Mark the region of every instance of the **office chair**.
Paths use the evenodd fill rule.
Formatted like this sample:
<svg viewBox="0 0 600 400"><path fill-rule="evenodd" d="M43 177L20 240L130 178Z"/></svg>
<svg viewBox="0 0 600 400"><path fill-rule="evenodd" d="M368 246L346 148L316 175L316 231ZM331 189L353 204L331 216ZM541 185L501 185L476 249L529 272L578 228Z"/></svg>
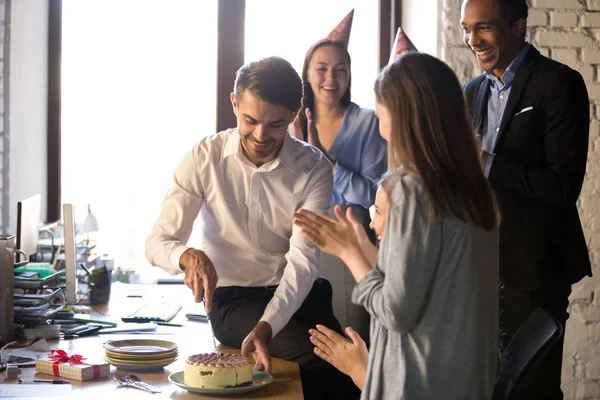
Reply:
<svg viewBox="0 0 600 400"><path fill-rule="evenodd" d="M492 400L525 400L532 380L539 366L543 362L548 351L552 348L563 333L563 329L559 322L550 314L541 308L537 308L518 329L501 356L499 377L494 386Z"/></svg>

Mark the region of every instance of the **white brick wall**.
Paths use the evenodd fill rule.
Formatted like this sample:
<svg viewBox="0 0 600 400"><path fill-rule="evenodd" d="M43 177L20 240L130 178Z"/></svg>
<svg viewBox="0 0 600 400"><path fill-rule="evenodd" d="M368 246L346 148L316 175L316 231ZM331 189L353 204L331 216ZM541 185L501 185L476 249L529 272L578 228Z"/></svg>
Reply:
<svg viewBox="0 0 600 400"><path fill-rule="evenodd" d="M577 0L533 0L533 8L542 8L567 9L581 9L585 6Z"/></svg>
<svg viewBox="0 0 600 400"><path fill-rule="evenodd" d="M577 13L573 12L559 11L554 11L550 13L550 19L552 27L576 27L578 22L578 17Z"/></svg>
<svg viewBox="0 0 600 400"><path fill-rule="evenodd" d="M587 9L593 11L599 11L600 9L600 0L587 0Z"/></svg>
<svg viewBox="0 0 600 400"><path fill-rule="evenodd" d="M585 180L579 202L579 209L593 266L594 277L585 279L573 287L569 312L571 316L567 325L562 376L562 385L566 400L600 400L600 170L600 0L532 0L528 22L528 38L543 54L566 64L580 72L586 81L590 100L591 120L588 162ZM454 69L462 83L481 73L473 57L459 39L461 35L458 20L449 20L450 15L454 19L460 11L461 0L443 0L441 33L441 57Z"/></svg>
<svg viewBox="0 0 600 400"><path fill-rule="evenodd" d="M529 26L547 26L548 24L548 14L546 10L532 10L530 13L529 19L528 24L529 22Z"/></svg>

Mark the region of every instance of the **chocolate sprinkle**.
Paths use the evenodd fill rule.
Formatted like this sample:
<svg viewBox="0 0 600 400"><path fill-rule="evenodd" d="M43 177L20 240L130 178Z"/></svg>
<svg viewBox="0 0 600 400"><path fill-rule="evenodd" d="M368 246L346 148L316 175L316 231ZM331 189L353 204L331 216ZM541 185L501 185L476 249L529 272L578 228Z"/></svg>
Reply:
<svg viewBox="0 0 600 400"><path fill-rule="evenodd" d="M187 363L197 365L201 364L213 366L221 366L225 367L238 366L249 364L252 364L249 359L244 356L240 354L226 353L216 353L203 353L190 356L187 360Z"/></svg>

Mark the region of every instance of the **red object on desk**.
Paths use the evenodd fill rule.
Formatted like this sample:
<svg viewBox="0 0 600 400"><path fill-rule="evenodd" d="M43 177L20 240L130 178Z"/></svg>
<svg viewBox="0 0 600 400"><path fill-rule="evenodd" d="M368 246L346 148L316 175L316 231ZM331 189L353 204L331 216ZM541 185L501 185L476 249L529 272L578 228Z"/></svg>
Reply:
<svg viewBox="0 0 600 400"><path fill-rule="evenodd" d="M83 356L76 354L69 356L64 350L56 349L52 349L51 352L50 359L54 360L53 367L53 371L55 376L59 376L59 370L58 366L62 363L70 362L78 364L82 364L92 366L95 380L100 376L100 366L95 364L89 364L82 361L84 358Z"/></svg>

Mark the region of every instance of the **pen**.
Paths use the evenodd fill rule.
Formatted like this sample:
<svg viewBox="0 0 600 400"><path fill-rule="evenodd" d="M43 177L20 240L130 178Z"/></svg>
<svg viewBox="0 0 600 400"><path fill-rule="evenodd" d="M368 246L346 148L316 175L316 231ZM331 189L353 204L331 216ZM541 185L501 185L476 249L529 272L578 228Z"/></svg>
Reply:
<svg viewBox="0 0 600 400"><path fill-rule="evenodd" d="M89 326L87 329L80 331L79 330L76 334L80 337L89 336L95 334L103 328L100 326Z"/></svg>
<svg viewBox="0 0 600 400"><path fill-rule="evenodd" d="M182 327L185 325L180 324L176 324L172 323L164 322L155 321L156 324L162 326L169 326L178 327Z"/></svg>
<svg viewBox="0 0 600 400"><path fill-rule="evenodd" d="M79 337L80 336L76 334L66 333L61 335L60 334L60 339L75 339Z"/></svg>
<svg viewBox="0 0 600 400"><path fill-rule="evenodd" d="M70 384L70 382L69 381L61 380L55 380L35 379L19 379L19 383L22 384L38 383L53 384Z"/></svg>
<svg viewBox="0 0 600 400"><path fill-rule="evenodd" d="M71 325L80 324L80 322L75 321L71 319L55 319L52 321L56 324L63 325Z"/></svg>
<svg viewBox="0 0 600 400"><path fill-rule="evenodd" d="M72 318L73 322L74 321L85 323L91 323L96 324L105 325L113 327L117 327L117 323L107 321L90 319L82 318Z"/></svg>

